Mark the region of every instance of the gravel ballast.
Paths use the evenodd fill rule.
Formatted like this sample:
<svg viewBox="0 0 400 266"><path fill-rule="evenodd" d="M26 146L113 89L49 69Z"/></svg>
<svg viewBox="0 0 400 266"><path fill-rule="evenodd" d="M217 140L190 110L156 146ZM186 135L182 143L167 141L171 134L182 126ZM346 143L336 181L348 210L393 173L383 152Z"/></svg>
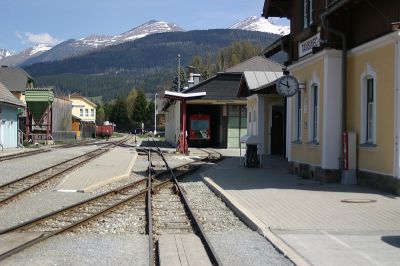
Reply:
<svg viewBox="0 0 400 266"><path fill-rule="evenodd" d="M68 235L64 235L56 236L24 250L0 262L1 265L19 265L23 266L28 265L34 266L51 265L116 265L120 266L125 265L148 265L148 239L147 235L131 234L121 234L96 235L92 234Z"/></svg>
<svg viewBox="0 0 400 266"><path fill-rule="evenodd" d="M48 265L148 265L148 236L144 234L145 219L142 206L133 204L99 219L70 233L59 235L27 249L1 262L2 265ZM201 181L200 173L196 172L181 180L182 186L188 197L190 204L195 211L213 245L224 265L292 265L290 261L275 249L269 241L257 233L251 230L230 210L222 200L218 197ZM32 193L17 200L0 209L0 230L80 201L147 176L147 170L148 164L146 156L138 156L130 177L102 187L91 193L65 193L53 191L55 184L49 184L45 191ZM190 158L175 154L171 151L166 154L167 160L171 167L199 159L194 156ZM60 151L65 154L67 150L75 150L67 153L72 157L88 148L92 147L73 148ZM9 169L23 168L26 173L29 165L23 167L10 164ZM159 161L155 167L161 170L163 162ZM201 172L216 165L208 164ZM54 157L48 153L43 155Z"/></svg>

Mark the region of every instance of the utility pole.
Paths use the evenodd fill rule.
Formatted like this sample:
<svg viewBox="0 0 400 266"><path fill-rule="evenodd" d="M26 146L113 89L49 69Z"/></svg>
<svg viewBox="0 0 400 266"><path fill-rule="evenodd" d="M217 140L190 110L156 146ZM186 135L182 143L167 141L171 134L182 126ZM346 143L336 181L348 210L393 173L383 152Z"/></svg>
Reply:
<svg viewBox="0 0 400 266"><path fill-rule="evenodd" d="M154 114L154 136L156 136L157 132L156 128L157 124L157 93L155 93L154 104L154 109L155 107Z"/></svg>
<svg viewBox="0 0 400 266"><path fill-rule="evenodd" d="M180 63L181 55L179 54L177 55L178 61L178 92L180 92Z"/></svg>

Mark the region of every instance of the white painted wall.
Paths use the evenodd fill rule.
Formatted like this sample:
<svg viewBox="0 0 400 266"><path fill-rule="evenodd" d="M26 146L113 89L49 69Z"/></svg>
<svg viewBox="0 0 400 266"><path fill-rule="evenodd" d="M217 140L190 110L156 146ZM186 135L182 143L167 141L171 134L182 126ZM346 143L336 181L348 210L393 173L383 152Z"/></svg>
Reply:
<svg viewBox="0 0 400 266"><path fill-rule="evenodd" d="M258 95L256 94L251 96L247 97L247 113L251 112L251 121L249 121L249 115L247 115L247 129L248 135L252 135L257 136L260 141L258 148L260 154L267 154L267 146L266 142L270 136L266 130L266 125L265 108L267 108L266 103L266 98L262 95ZM256 118L254 121L254 113L256 113ZM251 101L251 104L248 103ZM255 100L255 105L254 103Z"/></svg>
<svg viewBox="0 0 400 266"><path fill-rule="evenodd" d="M0 107L1 111L0 116L0 144L2 145L4 149L9 148L17 148L18 132L17 107L0 103Z"/></svg>
<svg viewBox="0 0 400 266"><path fill-rule="evenodd" d="M341 109L342 103L341 94L341 81L342 77L341 72L341 51L331 51L324 56L324 74L323 97L323 113L322 146L322 168L327 169L339 169L340 146L341 134Z"/></svg>
<svg viewBox="0 0 400 266"><path fill-rule="evenodd" d="M175 147L178 140L180 127L180 102L176 102L170 106L166 112L166 117L165 115L166 120L165 129L165 135L166 141L170 144Z"/></svg>

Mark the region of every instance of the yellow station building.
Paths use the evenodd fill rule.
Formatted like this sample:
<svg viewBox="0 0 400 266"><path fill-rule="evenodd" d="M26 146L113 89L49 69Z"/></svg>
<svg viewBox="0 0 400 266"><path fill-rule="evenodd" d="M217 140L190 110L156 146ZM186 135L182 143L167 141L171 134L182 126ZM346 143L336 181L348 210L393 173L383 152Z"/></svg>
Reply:
<svg viewBox="0 0 400 266"><path fill-rule="evenodd" d="M280 50L288 52L287 68L300 84L297 94L287 99L286 154L291 170L301 176L328 182L356 183L373 187L400 194L400 152L397 144L400 132L400 24L400 4L394 0L383 0L371 7L366 1L310 1L289 1L266 0L264 4L264 17L288 17L291 22L291 34L282 38Z"/></svg>

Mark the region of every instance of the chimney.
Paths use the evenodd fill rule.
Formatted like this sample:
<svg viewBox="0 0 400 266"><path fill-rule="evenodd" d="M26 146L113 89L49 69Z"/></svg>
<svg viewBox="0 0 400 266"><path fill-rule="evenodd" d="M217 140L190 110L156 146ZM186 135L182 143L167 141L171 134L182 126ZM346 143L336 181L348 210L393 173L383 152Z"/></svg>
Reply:
<svg viewBox="0 0 400 266"><path fill-rule="evenodd" d="M201 74L193 74L193 77L194 85L196 85L200 83Z"/></svg>
<svg viewBox="0 0 400 266"><path fill-rule="evenodd" d="M187 80L188 86L189 88L194 86L193 73L193 72L195 68L192 66L188 66L188 82Z"/></svg>
<svg viewBox="0 0 400 266"><path fill-rule="evenodd" d="M191 66L188 66L188 87L190 88L200 83L200 79L201 75L200 74L196 74L194 73L195 67Z"/></svg>

